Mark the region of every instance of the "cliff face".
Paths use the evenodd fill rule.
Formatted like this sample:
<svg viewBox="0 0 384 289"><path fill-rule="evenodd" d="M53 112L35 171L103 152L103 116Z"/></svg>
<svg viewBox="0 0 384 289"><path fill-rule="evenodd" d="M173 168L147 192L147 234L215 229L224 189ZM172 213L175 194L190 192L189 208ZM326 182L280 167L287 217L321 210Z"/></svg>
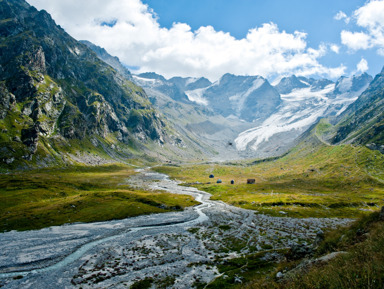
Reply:
<svg viewBox="0 0 384 289"><path fill-rule="evenodd" d="M0 139L1 143L0 160L9 164L18 159L31 160L42 140L59 139L63 141L89 139L110 139L114 142L130 145L134 142L150 142L163 143L165 124L150 103L144 91L101 60L85 45L75 40L53 21L46 11L38 11L23 0L2 0L0 5ZM96 140L93 145L97 146Z"/></svg>

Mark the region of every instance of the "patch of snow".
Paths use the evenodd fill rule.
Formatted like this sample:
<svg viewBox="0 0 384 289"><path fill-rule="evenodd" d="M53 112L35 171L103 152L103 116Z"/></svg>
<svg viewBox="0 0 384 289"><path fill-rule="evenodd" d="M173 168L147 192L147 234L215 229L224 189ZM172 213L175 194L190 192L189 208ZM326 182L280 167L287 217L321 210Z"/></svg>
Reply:
<svg viewBox="0 0 384 289"><path fill-rule="evenodd" d="M306 85L310 86L310 82L309 84L308 82L301 79L299 79L300 82Z"/></svg>
<svg viewBox="0 0 384 289"><path fill-rule="evenodd" d="M133 78L138 81L142 81L142 82L155 84L157 80L156 79L152 79L144 78L134 75L133 74Z"/></svg>
<svg viewBox="0 0 384 289"><path fill-rule="evenodd" d="M203 95L207 88L200 88L202 89L198 89L187 91L185 91L185 93L190 101L195 102L202 105L206 106L209 104L208 100L203 97Z"/></svg>
<svg viewBox="0 0 384 289"><path fill-rule="evenodd" d="M80 51L81 52L79 48L77 47L75 47L75 51L76 55L80 55Z"/></svg>

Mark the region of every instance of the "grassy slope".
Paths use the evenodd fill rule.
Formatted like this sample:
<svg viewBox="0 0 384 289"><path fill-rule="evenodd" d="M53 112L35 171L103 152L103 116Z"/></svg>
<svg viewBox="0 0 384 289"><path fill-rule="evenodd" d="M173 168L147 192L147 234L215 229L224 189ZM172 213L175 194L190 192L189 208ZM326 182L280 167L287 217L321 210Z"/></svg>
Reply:
<svg viewBox="0 0 384 289"><path fill-rule="evenodd" d="M383 205L384 187L384 156L378 152L370 150L364 147L357 147L350 145L330 146L322 142L320 137L328 125L322 121L304 141L287 155L278 159L267 161L256 161L252 163L190 165L181 167L173 166L164 166L156 169L188 183L199 182L196 187L212 194L214 200L221 200L230 204L272 215L283 216L282 211L293 217L355 217L374 210ZM256 178L256 184L250 185L245 183L248 178ZM210 173L215 174L215 179L208 179ZM222 180L223 184L215 184L218 178ZM229 184L231 180L235 181L234 185Z"/></svg>
<svg viewBox="0 0 384 289"><path fill-rule="evenodd" d="M75 167L60 169L44 169L24 172L20 172L0 175L0 231L13 230L37 229L49 226L75 222L84 222L101 221L135 216L143 214L166 212L197 204L192 197L152 191L135 190L126 185L126 179L135 172L130 167L119 165L111 165L96 167Z"/></svg>
<svg viewBox="0 0 384 289"><path fill-rule="evenodd" d="M297 266L298 262L286 262L281 264L266 278L258 278L255 276L253 281L249 282L246 286L240 286L243 288L290 288L294 289L313 288L329 288L333 289L342 288L383 288L384 280L384 221L379 219L379 215L377 212L366 216L355 222L350 228L346 228L328 233L325 239L320 245L315 253L315 257L321 256L334 251L343 251L348 253L333 259L326 263L318 263L312 266L297 270L289 271ZM284 279L279 280L275 277L277 273L285 270L289 270Z"/></svg>

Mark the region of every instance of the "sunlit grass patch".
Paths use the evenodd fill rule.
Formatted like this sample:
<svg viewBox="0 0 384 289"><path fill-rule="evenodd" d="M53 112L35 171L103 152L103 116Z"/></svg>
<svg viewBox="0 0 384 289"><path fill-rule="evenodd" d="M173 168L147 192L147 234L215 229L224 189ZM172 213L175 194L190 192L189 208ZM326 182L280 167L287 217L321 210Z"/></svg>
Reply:
<svg viewBox="0 0 384 289"><path fill-rule="evenodd" d="M156 168L157 171L166 173L177 179L181 180L211 194L213 200L220 200L236 206L275 216L306 217L357 217L373 211L384 204L384 156L378 152L372 151L364 147L355 147L350 145L336 146L320 145L314 148L305 145L294 149L290 154L278 159L273 159L268 161L246 162L239 162L235 164L215 164L189 165L180 167L172 166L165 166ZM247 179L255 179L255 184L247 184ZM218 178L222 179L222 184L215 183ZM212 173L216 178L208 178ZM229 183L234 179L234 185Z"/></svg>
<svg viewBox="0 0 384 289"><path fill-rule="evenodd" d="M0 175L0 231L36 229L49 226L75 222L91 222L125 218L144 214L168 212L197 204L192 197L161 192L137 190L128 186L126 179L136 172L130 167L119 165L111 165L95 167L75 167L60 169L45 169Z"/></svg>

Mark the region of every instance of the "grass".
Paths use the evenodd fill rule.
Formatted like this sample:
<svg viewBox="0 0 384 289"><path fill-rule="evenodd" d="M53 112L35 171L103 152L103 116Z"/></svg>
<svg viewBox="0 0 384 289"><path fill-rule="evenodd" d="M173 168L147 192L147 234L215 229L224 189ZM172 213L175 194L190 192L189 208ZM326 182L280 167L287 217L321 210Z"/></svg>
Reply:
<svg viewBox="0 0 384 289"><path fill-rule="evenodd" d="M131 167L120 165L110 165L95 167L78 167L47 169L0 174L0 231L38 229L49 226L75 222L91 222L125 218L144 214L159 213L177 210L197 204L192 197L154 191L134 190L126 184L126 179L135 173Z"/></svg>
<svg viewBox="0 0 384 289"><path fill-rule="evenodd" d="M252 254L236 258L225 260L220 263L217 267L219 271L222 275L216 279L211 283L207 286L202 288L214 289L219 288L242 288L242 284L250 282L257 276L264 276L273 271L277 265L274 261L266 261L262 259L265 256L266 252L259 252L261 253Z"/></svg>
<svg viewBox="0 0 384 289"><path fill-rule="evenodd" d="M255 276L253 281L250 282L242 288L306 288L310 289L315 288L383 288L384 280L384 221L380 220L377 213L372 213L356 221L351 227L340 230L329 232L324 240L315 253L319 256L334 251L346 251L347 253L339 256L326 263L319 263L298 271L287 273L285 278L281 282L275 278L277 272L285 269L293 268L298 264L292 263L282 263L268 278L260 278Z"/></svg>
<svg viewBox="0 0 384 289"><path fill-rule="evenodd" d="M303 144L281 158L264 161L241 162L233 164L207 164L189 165L180 167L170 165L155 168L158 172L162 172L212 194L212 200L221 200L227 203L244 208L275 216L306 217L358 217L373 211L384 204L384 156L376 151L372 151L364 147L356 147L351 145L331 146L326 145L317 140L316 145L310 142ZM245 184L248 178L256 179L256 184ZM209 174L214 174L216 179L209 179ZM215 183L218 178L222 180L222 184ZM231 180L235 181L234 185L229 184ZM197 182L201 184L193 184Z"/></svg>

